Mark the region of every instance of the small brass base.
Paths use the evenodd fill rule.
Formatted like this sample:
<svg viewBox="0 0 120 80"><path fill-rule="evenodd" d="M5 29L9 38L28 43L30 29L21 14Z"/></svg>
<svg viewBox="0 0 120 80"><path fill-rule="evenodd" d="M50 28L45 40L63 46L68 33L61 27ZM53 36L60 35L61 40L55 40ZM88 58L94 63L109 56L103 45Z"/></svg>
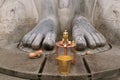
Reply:
<svg viewBox="0 0 120 80"><path fill-rule="evenodd" d="M69 73L70 73L71 61L72 63L73 58L71 56L67 56L63 55L64 56L59 56L56 58L58 61L58 66L59 72L64 75L65 75Z"/></svg>

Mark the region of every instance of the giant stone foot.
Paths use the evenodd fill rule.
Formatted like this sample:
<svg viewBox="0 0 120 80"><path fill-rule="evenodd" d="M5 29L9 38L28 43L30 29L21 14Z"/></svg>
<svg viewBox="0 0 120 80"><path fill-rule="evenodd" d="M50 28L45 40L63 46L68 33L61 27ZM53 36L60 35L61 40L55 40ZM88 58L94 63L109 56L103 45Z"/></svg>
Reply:
<svg viewBox="0 0 120 80"><path fill-rule="evenodd" d="M42 47L47 50L51 50L55 47L54 46L56 39L56 33L55 28L56 26L53 20L51 19L47 19L42 21L36 26L36 27L25 35L20 43L22 46L27 47L34 49L34 50L39 49Z"/></svg>
<svg viewBox="0 0 120 80"><path fill-rule="evenodd" d="M88 20L84 17L80 16L81 17L77 17L74 22L73 25L73 33L75 41L77 46L77 50L83 50L87 48L88 47L92 49L99 47L101 47L105 46L106 42L106 41L105 37L92 26Z"/></svg>

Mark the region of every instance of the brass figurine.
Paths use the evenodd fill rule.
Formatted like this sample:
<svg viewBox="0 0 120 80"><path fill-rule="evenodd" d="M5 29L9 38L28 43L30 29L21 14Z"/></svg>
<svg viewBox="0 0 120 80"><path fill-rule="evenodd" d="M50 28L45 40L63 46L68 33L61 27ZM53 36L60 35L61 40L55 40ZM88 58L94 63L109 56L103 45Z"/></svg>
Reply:
<svg viewBox="0 0 120 80"><path fill-rule="evenodd" d="M70 69L71 63L75 64L76 62L76 45L74 41L74 36L72 36L72 40L71 41L68 39L69 35L66 29L63 33L63 36L62 41L60 41L56 42L56 63L57 63L59 67L57 68L59 68L59 72L62 74L66 74L65 75L69 73L70 73ZM68 52L68 48L74 49L72 50L75 51L71 53L75 54L73 56L69 56L67 52ZM59 53L59 48L63 48L64 50L64 55L59 55L58 51Z"/></svg>
<svg viewBox="0 0 120 80"><path fill-rule="evenodd" d="M62 40L63 44L67 45L69 41L68 38L68 33L66 29L64 33L63 31L63 36Z"/></svg>

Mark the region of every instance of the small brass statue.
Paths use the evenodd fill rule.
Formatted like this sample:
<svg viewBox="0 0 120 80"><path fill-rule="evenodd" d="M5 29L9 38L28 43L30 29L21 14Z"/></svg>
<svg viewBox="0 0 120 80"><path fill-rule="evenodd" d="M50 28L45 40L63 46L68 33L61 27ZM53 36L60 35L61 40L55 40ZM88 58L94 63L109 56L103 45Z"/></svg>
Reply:
<svg viewBox="0 0 120 80"><path fill-rule="evenodd" d="M66 29L64 33L63 31L63 36L62 41L64 45L67 45L69 41L68 38L68 33Z"/></svg>

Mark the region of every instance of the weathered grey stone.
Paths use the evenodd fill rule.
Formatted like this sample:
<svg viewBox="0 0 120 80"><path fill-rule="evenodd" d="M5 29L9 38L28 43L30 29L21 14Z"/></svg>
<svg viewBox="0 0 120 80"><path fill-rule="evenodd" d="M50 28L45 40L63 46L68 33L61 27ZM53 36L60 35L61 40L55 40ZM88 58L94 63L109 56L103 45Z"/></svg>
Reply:
<svg viewBox="0 0 120 80"><path fill-rule="evenodd" d="M50 50L54 48L54 46L56 39L56 34L57 36L56 31L55 26L56 28L54 21L52 19L48 18L49 19L46 19L42 21L40 21L40 23L31 31L26 34L20 42L20 44L26 47L32 47L33 49L37 49L41 48L42 45L44 48L44 49Z"/></svg>
<svg viewBox="0 0 120 80"><path fill-rule="evenodd" d="M0 80L28 80L26 79L25 79L14 77L3 74L0 74Z"/></svg>
<svg viewBox="0 0 120 80"><path fill-rule="evenodd" d="M70 1L69 0L65 2L63 1L57 2L57 0L53 0L52 2L47 1L49 0L44 1L40 0L36 0L34 5L34 1L30 0L22 1L16 0L18 1L11 0L13 1L5 0L0 0L2 5L0 11L1 9L0 23L1 29L0 31L1 35L0 40L1 38L1 44L11 42L16 42L20 40L23 35L35 26L36 20L38 20L38 16L40 20L47 17L58 18L58 19L54 19L55 22L58 23L57 20L59 19L60 23L60 25L64 27L58 28L58 31L66 29L71 30L70 27L65 28L66 25L67 26L70 26L71 22L74 17L74 15L75 11L78 15L79 13L83 16L87 17L90 21L94 22L95 26L97 26L97 30L98 29L105 35L108 40L109 41L113 43L119 43L120 39L119 34L120 31L119 26L119 4L120 6L119 1L110 0L108 4L107 2L107 0L75 0L74 2ZM118 37L118 41L115 40L117 39L113 36L115 35ZM17 37L15 39L13 36L15 33ZM58 15L57 17L57 13L56 9L57 9L60 8L58 11ZM65 8L64 10L66 4L70 6L66 6L66 10ZM27 26L28 27L27 29L23 28ZM58 6L55 4L59 3L59 5ZM79 7L79 3L80 5L82 7ZM37 10L36 12L36 8L37 6ZM26 4L29 3L30 5ZM61 4L65 3L64 4L64 5ZM74 4L72 5L72 2ZM76 6L73 7L73 6L74 5ZM51 10L49 9L50 7L51 9ZM10 39L9 40L9 41L6 40ZM107 3L108 5L106 6ZM64 7L62 7L63 5ZM109 34L109 38L108 36ZM86 15L83 15L84 14ZM110 32L112 33L109 33ZM11 34L8 34L9 33Z"/></svg>
<svg viewBox="0 0 120 80"><path fill-rule="evenodd" d="M72 32L73 30L73 35L75 39L76 45L77 50L86 49L86 47L88 47L94 49L101 46L105 46L106 42L106 40L104 36L95 29L85 17L81 16L77 17L74 21L73 28Z"/></svg>
<svg viewBox="0 0 120 80"><path fill-rule="evenodd" d="M39 21L42 21L44 18L50 18L53 19L53 22L55 22L56 23L55 25L57 29L56 29L59 35L60 34L60 32L63 32L64 29L68 29L70 32L72 28L71 23L72 23L74 17L80 13L80 15L87 17L91 21L91 23L94 23L97 29L100 30L104 34L108 41L119 46L120 45L120 27L119 27L120 16L120 3L119 3L119 0L109 0L109 3L108 0L66 0L65 2L64 0L0 0L0 45L3 48L3 45L5 45L6 44L7 46L11 44L18 42L23 36L26 33L34 27L39 17ZM39 70L41 68L42 65L41 64L44 61L44 56L41 59L40 61L38 59L30 60L27 58L27 54L24 54L24 52L22 52L15 49L15 48L9 49L9 50L0 49L0 72L2 72L13 76L24 77L24 78L31 78L32 80L33 78L39 78L37 77ZM80 67L74 66L77 67L77 68L75 68L75 73L76 75L72 74L71 75L67 75L71 77L72 80L73 78L76 77L75 79L77 79L77 77L80 77L81 73L80 72L81 71L84 70L83 68L88 64L87 68L89 70L89 67L91 72L91 76L93 79L109 79L109 77L116 76L119 75L119 68L120 68L119 64L119 57L120 48L113 46L113 49L111 49L110 51L103 52L101 54L95 54L95 55L85 56L86 64L85 66L81 66L81 67L84 67L79 70L76 70L78 68L79 69ZM54 66L51 63L55 63L51 61L51 63L49 63L50 61L48 61L49 60L49 58L48 58L47 63L45 63L45 69L43 71L42 79L47 78L51 78L51 76L55 75L55 73L53 73L50 75L44 75L44 71L46 71L47 72L47 68L49 73L49 70L46 65ZM59 76L59 73L57 79L69 79L69 77L63 77ZM84 28L87 29L88 31L92 29ZM90 38L87 37L88 41L91 41L89 40ZM82 63L82 60L77 59ZM31 39L33 39L34 36L33 35ZM72 68L74 72L74 67ZM38 32L42 30L38 30ZM35 1L35 4L34 4L34 1ZM53 44L53 43L50 43L50 44ZM40 63L39 65L38 62ZM32 40L30 42L32 42ZM39 42L37 44L39 44ZM19 53L21 53L20 55ZM52 58L50 58L51 60ZM52 72L51 70L50 72ZM77 71L79 71L78 73ZM41 74L39 74L41 76ZM56 78L55 76L54 78ZM62 2L59 2L62 1ZM78 5L81 4L81 5ZM58 23L59 20L59 23ZM95 34L98 35L98 34ZM60 35L58 36L59 37ZM92 41L93 41L93 38ZM95 40L98 41L98 40ZM100 50L100 49L97 49ZM57 68L54 68L57 69ZM87 75L87 74L84 74ZM36 9L37 8L37 10Z"/></svg>
<svg viewBox="0 0 120 80"><path fill-rule="evenodd" d="M70 72L68 75L62 75L59 73L58 66L56 64L56 59L55 54L53 55L49 55L47 58L44 69L43 70L41 78L43 80L49 80L47 79L52 80L74 80L72 79L76 80L80 79L83 80L87 80L87 79L89 75L89 72L88 74L85 68L84 64L82 60L82 57L81 56L77 56L76 60L77 58L77 60L75 65L72 64Z"/></svg>
<svg viewBox="0 0 120 80"><path fill-rule="evenodd" d="M113 44L119 45L120 43L120 29L119 24L120 26L119 22L120 20L119 16L120 18L120 5L119 0L109 0L109 2L108 4L108 0L97 0L96 8L95 8L93 21L97 29L106 37L107 41L111 42Z"/></svg>
<svg viewBox="0 0 120 80"><path fill-rule="evenodd" d="M102 79L103 78L100 79L96 79L99 80L120 80L120 77L112 77L114 78L110 78Z"/></svg>
<svg viewBox="0 0 120 80"><path fill-rule="evenodd" d="M44 61L45 57L43 54L40 58L36 59L32 60L34 59L29 59L28 56L29 55L25 52L19 51L12 49L13 50L8 49L10 50L4 49L0 49L0 72L3 73L13 76L24 78L31 79L37 79L38 77L39 70L42 68L42 65Z"/></svg>
<svg viewBox="0 0 120 80"><path fill-rule="evenodd" d="M0 0L0 8L2 6L5 0Z"/></svg>
<svg viewBox="0 0 120 80"><path fill-rule="evenodd" d="M110 50L105 52L103 52L99 54L85 56L85 59L89 67L92 77L94 80L99 79L109 78L117 76L119 76L120 72L119 71L120 67L120 63L119 58L120 60L120 53L119 55L120 49L120 48L117 47L119 46L112 46L114 47Z"/></svg>
<svg viewBox="0 0 120 80"><path fill-rule="evenodd" d="M51 32L51 31L55 32L55 35L60 34L66 29L71 33L72 28L73 26L71 25L73 20L76 16L81 15L80 12L81 9L79 4L82 4L83 1L86 4L82 5L82 8L88 8L88 6L86 7L85 7L89 2L90 1L74 0L76 1L70 0L65 1L63 0L50 0L52 1L46 0L41 0L33 1L31 0L29 1L30 5L27 4L29 0L23 1L16 0L18 1L11 0L13 1L6 0L2 0L0 1L4 3L0 3L3 5L0 10L1 10L0 19L1 32L0 32L3 37L0 37L1 41L0 42L5 45L6 44L15 43L13 42L18 42L21 38L27 32L32 28L34 27L37 22L37 20L39 16L39 21L38 23L43 21L43 23L45 19L46 20L44 24L42 26L42 23L38 25L32 31L31 29L31 33L35 33L33 34L28 34L30 35L26 37L28 38L24 38L22 39L23 43L28 45L28 47L32 47L33 49L37 49L42 45L39 43L42 43L42 39L45 39L43 38L42 38L36 41L36 34L37 36L40 32L46 34L44 35L48 34L45 32ZM47 49L53 49L53 44L55 44L55 42L54 42L56 38L55 37L54 41L51 41L52 39L48 41L45 41L45 43L48 47L50 44L50 48ZM89 12L90 16L92 11L92 9L94 2L94 0L92 0L89 6L90 7L91 7L91 11L86 11L90 9L86 9L85 13L86 12ZM87 37L88 40L83 40L91 43L95 40L93 38L97 37L95 36L91 37ZM52 19L53 24L49 21L47 21L48 18ZM18 36L16 37L12 36L14 35ZM33 43L35 44L31 45L33 41ZM52 26L53 28L50 27ZM56 32L57 29L57 34ZM36 10L37 8L37 12ZM90 34L89 32L88 34ZM34 40L35 38L35 42ZM25 46L24 44L23 46ZM79 46L81 46L80 44ZM30 8L32 9L29 9ZM44 43L43 44L44 46Z"/></svg>

